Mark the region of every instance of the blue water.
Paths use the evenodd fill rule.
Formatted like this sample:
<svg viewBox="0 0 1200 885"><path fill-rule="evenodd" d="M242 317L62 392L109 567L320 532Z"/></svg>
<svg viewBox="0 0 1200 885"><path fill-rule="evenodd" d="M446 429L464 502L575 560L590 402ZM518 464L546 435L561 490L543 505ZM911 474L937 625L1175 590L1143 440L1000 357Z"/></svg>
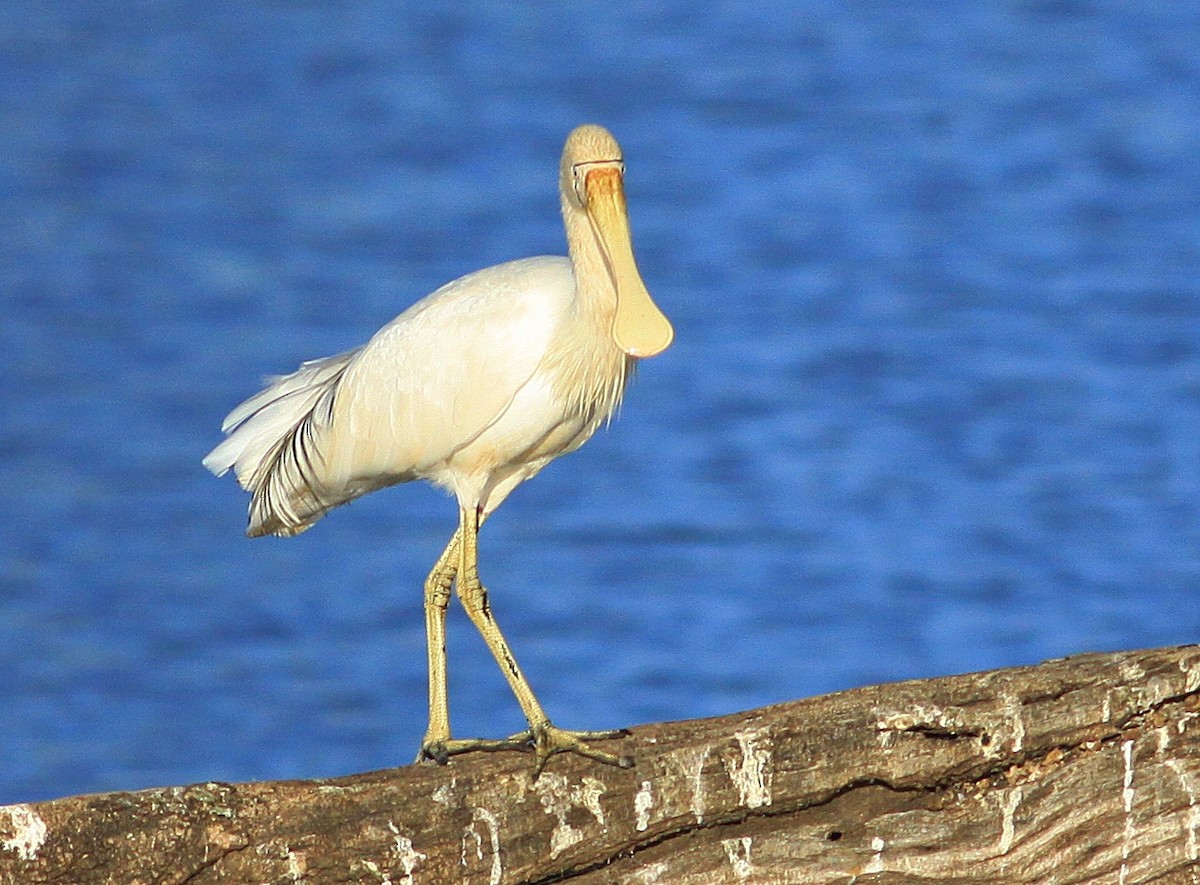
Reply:
<svg viewBox="0 0 1200 885"><path fill-rule="evenodd" d="M426 723L421 580L455 525L454 503L422 486L387 490L355 503L296 540L243 539L246 496L200 468L224 415L267 375L357 344L415 299L457 274L514 257L563 251L554 175L563 136L580 121L603 122L624 142L634 240L646 283L678 329L675 347L644 366L614 427L516 492L486 528L480 553L494 608L545 706L562 726L591 728L714 714L874 682L1020 664L1073 653L1198 641L1200 628L1200 16L1191 4L706 2L510 4L60 2L10 5L0 31L0 342L8 377L0 390L0 803L172 783L334 775L409 762ZM520 727L520 714L470 625L456 612L451 624L452 708L458 734L503 735Z"/></svg>

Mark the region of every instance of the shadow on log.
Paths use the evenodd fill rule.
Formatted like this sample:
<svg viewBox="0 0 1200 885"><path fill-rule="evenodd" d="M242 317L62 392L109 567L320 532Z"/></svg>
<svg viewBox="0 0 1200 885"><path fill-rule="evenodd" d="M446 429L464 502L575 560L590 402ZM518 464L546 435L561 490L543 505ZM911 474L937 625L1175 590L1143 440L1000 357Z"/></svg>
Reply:
<svg viewBox="0 0 1200 885"><path fill-rule="evenodd" d="M868 687L714 719L642 726L614 745L635 756L636 769L622 770L560 755L533 781L530 756L516 752L455 757L448 766L420 765L329 780L199 785L76 797L0 808L0 884L45 883L359 883L407 885L426 883L806 883L1200 883L1200 646L1159 650L1079 656L1031 667Z"/></svg>

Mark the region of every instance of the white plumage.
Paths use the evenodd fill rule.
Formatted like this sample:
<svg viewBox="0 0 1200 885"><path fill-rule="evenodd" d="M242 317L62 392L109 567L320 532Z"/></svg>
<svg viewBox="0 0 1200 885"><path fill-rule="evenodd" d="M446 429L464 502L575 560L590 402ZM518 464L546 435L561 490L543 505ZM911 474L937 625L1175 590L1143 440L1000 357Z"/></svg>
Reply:
<svg viewBox="0 0 1200 885"><path fill-rule="evenodd" d="M233 469L241 486L252 493L248 535L293 535L306 529L331 509L384 486L422 478L455 494L460 506L460 526L426 583L427 625L430 631L430 724L422 754L439 759L470 749L514 746L521 741L451 741L444 694L444 611L452 581L509 679L529 721L541 765L550 753L571 749L608 762L621 761L581 743L586 736L553 728L535 700L492 619L476 570L474 537L481 523L514 488L555 458L581 446L617 407L637 359L663 351L674 337L670 324L649 298L633 260L622 188L624 167L616 140L600 126L582 126L568 136L560 168L560 194L570 257L536 257L505 263L458 278L417 302L355 350L303 364L295 373L280 377L231 412L221 428L229 436L204 459L205 466L218 475Z"/></svg>

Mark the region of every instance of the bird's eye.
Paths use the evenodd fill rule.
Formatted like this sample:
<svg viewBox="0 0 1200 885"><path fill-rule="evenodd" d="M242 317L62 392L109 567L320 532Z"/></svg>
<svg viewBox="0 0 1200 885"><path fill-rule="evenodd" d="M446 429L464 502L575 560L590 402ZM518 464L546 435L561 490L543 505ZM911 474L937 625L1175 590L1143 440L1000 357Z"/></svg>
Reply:
<svg viewBox="0 0 1200 885"><path fill-rule="evenodd" d="M582 164L572 166L573 181L573 185L575 193L581 205L586 205L587 201L586 196L586 181L584 169Z"/></svg>

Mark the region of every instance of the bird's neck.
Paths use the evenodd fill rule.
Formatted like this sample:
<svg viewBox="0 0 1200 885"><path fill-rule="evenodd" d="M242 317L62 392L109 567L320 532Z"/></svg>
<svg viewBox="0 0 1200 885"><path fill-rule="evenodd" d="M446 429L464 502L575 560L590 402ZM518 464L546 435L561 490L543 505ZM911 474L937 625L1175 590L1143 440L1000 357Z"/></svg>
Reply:
<svg viewBox="0 0 1200 885"><path fill-rule="evenodd" d="M562 384L561 396L574 413L585 416L587 427L585 438L591 434L600 422L609 418L621 400L627 379L636 361L618 347L614 333L617 304L617 290L612 270L596 233L585 213L567 204L564 199L563 209L564 223L575 285L575 319L568 334L569 344L559 349L554 358L559 368L553 374Z"/></svg>
<svg viewBox="0 0 1200 885"><path fill-rule="evenodd" d="M595 230L584 212L569 204L564 196L562 208L569 256L571 260L576 288L577 309L580 315L611 338L617 306L617 292L612 270Z"/></svg>

